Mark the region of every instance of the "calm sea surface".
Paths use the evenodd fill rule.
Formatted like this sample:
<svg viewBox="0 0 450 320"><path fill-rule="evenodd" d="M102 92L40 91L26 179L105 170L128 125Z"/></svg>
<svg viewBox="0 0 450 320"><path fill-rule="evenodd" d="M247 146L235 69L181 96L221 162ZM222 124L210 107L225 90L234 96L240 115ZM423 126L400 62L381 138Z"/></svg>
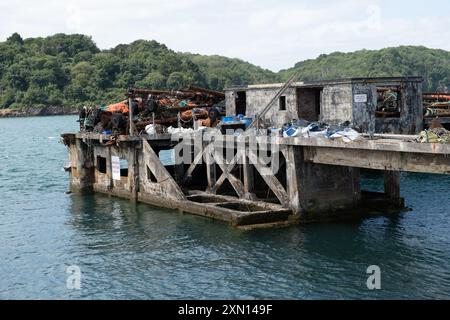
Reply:
<svg viewBox="0 0 450 320"><path fill-rule="evenodd" d="M316 224L244 233L219 222L140 204L134 206L125 200L96 195L83 197L65 194L68 188L68 175L62 169L67 162L67 150L59 141L60 133L77 131L76 116L0 119L0 299L167 299L202 298L220 299L249 298L325 299L450 298L450 176L411 174L402 174L402 194L412 211L391 217L382 217L343 223ZM367 267L376 264L381 268L381 291L369 291L366 286ZM67 277L66 268L75 265L81 269L81 290L69 290L66 286ZM367 175L364 184L367 190L380 190L383 181L376 175Z"/></svg>

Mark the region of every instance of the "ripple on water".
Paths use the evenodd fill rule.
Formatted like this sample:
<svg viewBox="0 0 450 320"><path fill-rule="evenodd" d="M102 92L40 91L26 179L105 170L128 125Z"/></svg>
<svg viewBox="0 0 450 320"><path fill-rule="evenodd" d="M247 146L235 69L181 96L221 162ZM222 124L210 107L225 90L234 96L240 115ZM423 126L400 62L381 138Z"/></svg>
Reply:
<svg viewBox="0 0 450 320"><path fill-rule="evenodd" d="M444 191L450 189L450 176L402 174L402 193L412 211L388 218L382 217L353 222L304 225L284 229L241 232L219 222L143 205L132 206L128 201L98 195L82 197L64 194L68 184L67 174L60 170L67 161L66 148L55 139L61 132L76 131L76 118L71 116L21 119L0 119L0 191L2 195L0 209L0 298L35 298L80 299L105 298L138 299L153 298L157 299L210 298L214 299L253 298L321 299L418 298L450 298L450 237L449 200ZM379 265L382 271L382 292L371 292L366 289L367 267L374 264ZM82 290L78 292L66 290L66 266L79 265L82 271ZM364 187L371 189L382 189L381 176L369 175ZM24 136L16 128L24 132L33 132L33 136Z"/></svg>

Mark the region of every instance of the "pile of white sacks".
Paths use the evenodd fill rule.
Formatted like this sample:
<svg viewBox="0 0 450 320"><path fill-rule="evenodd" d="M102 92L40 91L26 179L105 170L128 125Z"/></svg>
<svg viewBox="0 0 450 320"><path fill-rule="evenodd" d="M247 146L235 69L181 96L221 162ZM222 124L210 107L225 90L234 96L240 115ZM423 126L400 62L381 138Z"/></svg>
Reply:
<svg viewBox="0 0 450 320"><path fill-rule="evenodd" d="M323 123L319 122L309 123L301 122L293 124L285 125L282 130L283 132L283 137L293 137L316 138L325 138L335 140L340 140L344 142L349 142L354 141L360 138L362 135L352 128L347 123L339 126L333 126Z"/></svg>

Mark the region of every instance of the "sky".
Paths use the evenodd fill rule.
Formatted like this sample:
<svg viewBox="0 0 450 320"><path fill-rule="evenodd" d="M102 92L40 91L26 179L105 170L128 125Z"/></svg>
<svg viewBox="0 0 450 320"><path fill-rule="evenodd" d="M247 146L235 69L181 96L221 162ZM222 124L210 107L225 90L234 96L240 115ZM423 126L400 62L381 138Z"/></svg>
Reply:
<svg viewBox="0 0 450 320"><path fill-rule="evenodd" d="M401 1L369 0L310 1L296 0L129 0L13 0L0 0L0 42L4 40L14 32L20 33L23 38L51 35L57 33L80 33L90 35L101 49L111 48L121 43L129 43L137 39L154 40L165 44L172 50L212 55L216 54L241 59L274 71L291 67L297 62L336 51L347 52L363 49L374 49L402 45L417 45L450 50L450 0L419 0Z"/></svg>

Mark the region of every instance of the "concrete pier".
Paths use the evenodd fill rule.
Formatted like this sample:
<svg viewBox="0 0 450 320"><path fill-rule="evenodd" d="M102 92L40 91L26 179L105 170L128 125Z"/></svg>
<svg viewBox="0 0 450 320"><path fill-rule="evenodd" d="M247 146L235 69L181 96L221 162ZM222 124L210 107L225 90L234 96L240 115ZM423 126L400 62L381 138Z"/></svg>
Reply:
<svg viewBox="0 0 450 320"><path fill-rule="evenodd" d="M63 134L63 139L69 150L71 164L70 187L72 192L98 192L221 220L245 229L250 228L285 225L293 223L342 219L349 213L362 216L360 208L364 195L360 186L360 168L376 169L384 172L384 194L378 195L378 200L390 208L402 208L404 203L400 193L400 171L450 174L450 145L440 144L420 144L408 141L408 137L401 136L397 139L379 137L374 140L360 140L347 143L320 138L289 138L258 136L207 135L197 132L176 138L170 135L119 136L114 138L97 134ZM163 165L159 151L175 149L183 156L184 162ZM199 133L201 141L199 149Z"/></svg>

